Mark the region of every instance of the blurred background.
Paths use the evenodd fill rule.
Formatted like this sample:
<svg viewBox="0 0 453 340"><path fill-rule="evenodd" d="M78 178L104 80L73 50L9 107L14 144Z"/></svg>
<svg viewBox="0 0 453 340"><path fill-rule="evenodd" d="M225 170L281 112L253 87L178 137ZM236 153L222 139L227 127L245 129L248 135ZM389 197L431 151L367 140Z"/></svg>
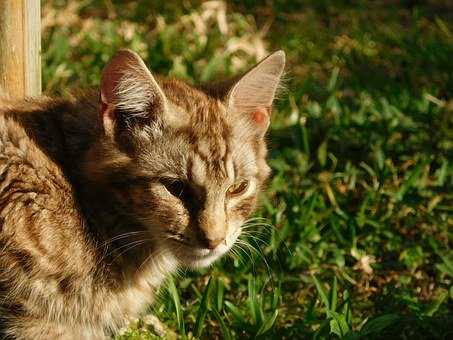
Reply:
<svg viewBox="0 0 453 340"><path fill-rule="evenodd" d="M436 339L453 338L453 191L453 2L446 0L394 0L368 1L362 0L184 1L42 0L43 72L45 93L66 95L73 88L97 86L103 66L118 48L129 47L140 54L153 72L182 78L191 83L207 82L243 71L274 50L284 49L287 54L286 90L276 104L269 136L272 178L256 223L232 255L208 270L182 273L169 281L147 316L133 323L118 339L193 338L213 339L256 338L282 339L315 338L389 338Z"/></svg>

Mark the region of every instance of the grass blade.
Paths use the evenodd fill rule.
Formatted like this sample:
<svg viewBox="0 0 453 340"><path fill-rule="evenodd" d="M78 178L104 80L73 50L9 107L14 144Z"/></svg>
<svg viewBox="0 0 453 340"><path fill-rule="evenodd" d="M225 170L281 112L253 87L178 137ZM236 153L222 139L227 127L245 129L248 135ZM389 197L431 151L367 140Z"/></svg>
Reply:
<svg viewBox="0 0 453 340"><path fill-rule="evenodd" d="M199 308L197 314L196 321L194 329L194 335L198 338L200 338L201 334L202 334L203 326L206 315L208 311L208 301L212 279L212 277L211 277L208 282L204 290L201 300Z"/></svg>
<svg viewBox="0 0 453 340"><path fill-rule="evenodd" d="M315 276L312 276L312 278L314 282L319 295L326 309L328 310L330 309L330 305L328 297L322 285L319 281Z"/></svg>
<svg viewBox="0 0 453 340"><path fill-rule="evenodd" d="M386 328L392 325L401 320L400 316L396 314L385 314L369 320L362 328L359 333L361 337L366 336L375 335L379 335Z"/></svg>
<svg viewBox="0 0 453 340"><path fill-rule="evenodd" d="M176 286L173 278L169 278L168 290L173 302L176 314L178 324L179 332L180 330L182 336L185 337L185 327L182 308L180 302L178 290Z"/></svg>
<svg viewBox="0 0 453 340"><path fill-rule="evenodd" d="M229 340L233 339L232 338L231 334L223 319L219 313L216 309L213 309L212 312L219 323L222 337L222 339Z"/></svg>
<svg viewBox="0 0 453 340"><path fill-rule="evenodd" d="M271 316L267 319L265 321L262 325L258 331L256 335L258 336L263 334L270 330L273 326L278 316L278 310L276 309Z"/></svg>
<svg viewBox="0 0 453 340"><path fill-rule="evenodd" d="M244 317L239 309L230 302L229 301L225 301L225 305L230 312L232 313L236 320L239 324L244 325L247 323Z"/></svg>
<svg viewBox="0 0 453 340"><path fill-rule="evenodd" d="M335 311L337 306L337 279L335 275L333 278L333 279L331 291L330 304L330 309L331 311Z"/></svg>

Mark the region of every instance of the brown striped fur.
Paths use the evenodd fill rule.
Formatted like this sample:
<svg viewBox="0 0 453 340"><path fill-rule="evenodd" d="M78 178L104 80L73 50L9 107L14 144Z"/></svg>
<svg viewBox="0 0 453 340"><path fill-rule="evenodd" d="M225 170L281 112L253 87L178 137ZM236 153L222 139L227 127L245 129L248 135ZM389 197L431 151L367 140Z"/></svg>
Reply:
<svg viewBox="0 0 453 340"><path fill-rule="evenodd" d="M266 149L263 136L268 124L271 103L283 68L284 57L281 52L274 54L243 77L248 84L237 81L224 91L197 89L177 80L161 78L154 79L136 54L125 50L118 53L104 71L100 90L69 100L44 98L19 102L0 100L0 338L23 339L103 339L113 334L132 317L137 317L152 300L154 294L165 277L181 266L196 267L207 266L229 250L240 233L241 226L255 209L257 193L270 173L265 161ZM271 74L261 89L253 87L253 72ZM234 92L251 89L255 92L247 95L256 97L250 107Z"/></svg>

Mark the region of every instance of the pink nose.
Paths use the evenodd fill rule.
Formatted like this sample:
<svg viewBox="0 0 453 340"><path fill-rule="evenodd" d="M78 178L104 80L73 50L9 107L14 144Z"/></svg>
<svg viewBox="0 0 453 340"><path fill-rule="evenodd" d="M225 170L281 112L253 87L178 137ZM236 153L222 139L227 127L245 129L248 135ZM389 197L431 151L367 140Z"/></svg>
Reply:
<svg viewBox="0 0 453 340"><path fill-rule="evenodd" d="M224 238L219 238L215 239L207 239L206 242L207 248L212 250L213 249L214 249L221 243L226 239Z"/></svg>

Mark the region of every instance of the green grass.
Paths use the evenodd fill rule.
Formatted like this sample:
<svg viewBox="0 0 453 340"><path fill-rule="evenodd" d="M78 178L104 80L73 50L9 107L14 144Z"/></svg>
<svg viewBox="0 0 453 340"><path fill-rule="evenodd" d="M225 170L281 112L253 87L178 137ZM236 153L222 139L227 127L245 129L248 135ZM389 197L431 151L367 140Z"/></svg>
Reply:
<svg viewBox="0 0 453 340"><path fill-rule="evenodd" d="M175 2L141 1L48 1L44 2L43 61L44 88L49 92L65 93L68 87L97 85L103 65L117 48L131 47L143 56L153 71L185 78L189 81L205 81L244 70L269 50L284 49L288 56L287 89L277 104L270 134L270 160L273 176L258 215L266 219L268 225L257 226L248 240L253 249L244 247L236 259L225 259L208 270L186 273L171 280L150 311L161 320L167 339L180 338L318 338L447 338L453 336L453 252L453 150L453 8L449 1L377 1L231 1L226 8L225 25L222 20L222 3ZM147 322L139 320L118 339L155 339L159 333Z"/></svg>

